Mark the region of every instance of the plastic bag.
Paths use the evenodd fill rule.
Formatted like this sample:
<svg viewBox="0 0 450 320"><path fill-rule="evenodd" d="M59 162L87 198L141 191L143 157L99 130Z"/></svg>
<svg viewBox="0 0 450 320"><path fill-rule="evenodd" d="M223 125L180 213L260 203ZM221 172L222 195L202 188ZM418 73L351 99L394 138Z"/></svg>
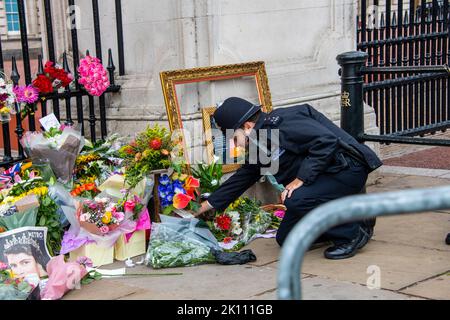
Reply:
<svg viewBox="0 0 450 320"><path fill-rule="evenodd" d="M208 263L215 263L216 260L211 250L221 250L215 238L205 224L204 227L198 219L182 219L165 216L161 216L162 223L155 223L152 225L151 236L149 245L145 260L146 265L155 268L167 268L174 267L191 266Z"/></svg>

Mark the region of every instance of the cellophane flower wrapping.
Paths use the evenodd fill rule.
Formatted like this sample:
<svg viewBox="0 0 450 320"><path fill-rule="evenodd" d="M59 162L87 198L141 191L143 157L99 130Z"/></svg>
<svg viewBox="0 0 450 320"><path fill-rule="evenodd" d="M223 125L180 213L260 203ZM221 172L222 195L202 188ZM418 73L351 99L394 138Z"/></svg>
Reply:
<svg viewBox="0 0 450 320"><path fill-rule="evenodd" d="M250 213L244 213L244 222L242 227L243 231L240 241L244 246L253 240L260 234L265 233L272 223L272 217L271 213L269 213L263 210L259 210L259 212L254 215Z"/></svg>
<svg viewBox="0 0 450 320"><path fill-rule="evenodd" d="M4 227L7 230L12 230L18 228L29 226L36 226L37 215L39 208L35 207L21 212L14 212L10 215L4 212L0 212L0 226Z"/></svg>
<svg viewBox="0 0 450 320"><path fill-rule="evenodd" d="M161 216L162 223L152 223L151 236L145 260L146 265L156 269L176 267L191 266L208 263L215 263L215 259L211 251L212 249L221 250L215 238L209 230L206 225L202 225L198 219L182 219L165 216Z"/></svg>
<svg viewBox="0 0 450 320"><path fill-rule="evenodd" d="M114 229L105 234L97 234L94 232L90 232L92 229L87 230L86 228L82 227L79 218L79 203L76 203L74 207L68 206L62 208L70 224L70 228L64 235L62 243L61 254L65 254L77 249L85 244L94 243L102 247L106 247L107 248L112 247L121 235L133 232L136 228L136 221L132 220L131 214L126 214L125 219Z"/></svg>
<svg viewBox="0 0 450 320"><path fill-rule="evenodd" d="M49 138L45 137L44 133L32 132L26 132L20 141L25 151L32 161L38 161L41 159L48 159L52 169L57 178L63 183L67 183L71 181L76 159L84 145L84 139L81 134L81 132L71 127L64 127L62 133Z"/></svg>
<svg viewBox="0 0 450 320"><path fill-rule="evenodd" d="M79 288L82 279L86 276L88 272L84 266L76 262L66 262L64 259L64 255L59 255L51 259L47 265L48 280L44 288L41 292L41 299L50 300L56 300L62 298L68 291Z"/></svg>

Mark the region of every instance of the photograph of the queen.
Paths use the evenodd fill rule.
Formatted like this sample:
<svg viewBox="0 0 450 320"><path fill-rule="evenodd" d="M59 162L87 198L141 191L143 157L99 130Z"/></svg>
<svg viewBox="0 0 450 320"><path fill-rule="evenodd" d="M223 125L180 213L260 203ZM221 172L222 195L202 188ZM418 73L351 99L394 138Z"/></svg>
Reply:
<svg viewBox="0 0 450 320"><path fill-rule="evenodd" d="M46 247L46 235L47 229L40 227L27 227L0 234L0 263L6 264L11 271L14 278L21 279L32 277L36 277L40 278L47 276L46 266L50 259L51 258Z"/></svg>

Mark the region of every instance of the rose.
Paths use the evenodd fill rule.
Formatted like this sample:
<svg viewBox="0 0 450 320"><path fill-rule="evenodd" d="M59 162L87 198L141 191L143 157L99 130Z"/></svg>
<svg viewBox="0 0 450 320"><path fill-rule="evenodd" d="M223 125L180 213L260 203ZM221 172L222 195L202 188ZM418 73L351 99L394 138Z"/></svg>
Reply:
<svg viewBox="0 0 450 320"><path fill-rule="evenodd" d="M8 269L8 265L6 263L0 262L0 271L4 271L4 270Z"/></svg>
<svg viewBox="0 0 450 320"><path fill-rule="evenodd" d="M127 200L124 205L124 208L125 212L133 212L135 207L135 202L130 200Z"/></svg>
<svg viewBox="0 0 450 320"><path fill-rule="evenodd" d="M105 234L109 232L109 227L107 226L104 226L100 227L100 232L103 234Z"/></svg>
<svg viewBox="0 0 450 320"><path fill-rule="evenodd" d="M123 212L113 212L113 217L119 222L123 221L125 216Z"/></svg>
<svg viewBox="0 0 450 320"><path fill-rule="evenodd" d="M44 75L40 74L41 75L38 75L36 79L33 80L32 85L40 91L38 92L45 93L49 93L53 92L53 88L52 83L49 78Z"/></svg>
<svg viewBox="0 0 450 320"><path fill-rule="evenodd" d="M283 210L278 210L274 212L274 215L280 219L283 219L285 214L285 211Z"/></svg>

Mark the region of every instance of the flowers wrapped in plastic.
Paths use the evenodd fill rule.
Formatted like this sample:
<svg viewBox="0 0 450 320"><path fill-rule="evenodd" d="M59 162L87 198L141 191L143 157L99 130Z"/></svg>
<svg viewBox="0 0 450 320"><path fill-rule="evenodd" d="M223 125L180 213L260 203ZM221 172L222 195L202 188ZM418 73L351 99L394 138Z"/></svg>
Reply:
<svg viewBox="0 0 450 320"><path fill-rule="evenodd" d="M1 123L5 122L9 122L11 119L11 114L15 114L14 104L16 100L15 95L13 90L13 86L12 81L5 81L4 75L0 70L0 121Z"/></svg>
<svg viewBox="0 0 450 320"><path fill-rule="evenodd" d="M209 230L206 225L197 219L183 219L166 216L161 216L162 223L153 223L150 240L145 260L146 265L155 268L164 268L190 266L207 263L215 263L216 261L213 252L215 250L221 250L215 238Z"/></svg>
<svg viewBox="0 0 450 320"><path fill-rule="evenodd" d="M0 300L26 300L36 286L29 282L24 279L20 279L15 277L11 270L8 269L8 265L4 263L0 262Z"/></svg>
<svg viewBox="0 0 450 320"><path fill-rule="evenodd" d="M76 159L84 144L84 139L80 132L69 126L62 126L58 128L52 127L47 131L42 133L36 132L26 132L20 142L28 156L33 160L48 159L51 167L57 178L63 183L68 183L71 179Z"/></svg>
<svg viewBox="0 0 450 320"><path fill-rule="evenodd" d="M76 207L64 207L63 209L71 225L69 229L65 234L62 243L61 253L65 254L75 250L86 244L95 243L101 247L110 248L114 245L120 236L124 234L131 234L137 230L137 226L140 218L144 213L148 214L140 200L135 198L131 200L125 198L115 202L111 198L98 196L92 200L86 199L76 203Z"/></svg>
<svg viewBox="0 0 450 320"><path fill-rule="evenodd" d="M48 235L47 239L50 252L54 254L59 251L62 235L62 227L57 205L54 200L49 194L49 185L42 177L38 176L32 167L32 163L20 163L7 170L14 171L14 179L8 183L8 187L1 190L0 197L0 210L2 214L1 224L8 230L26 226L40 226L48 228Z"/></svg>

